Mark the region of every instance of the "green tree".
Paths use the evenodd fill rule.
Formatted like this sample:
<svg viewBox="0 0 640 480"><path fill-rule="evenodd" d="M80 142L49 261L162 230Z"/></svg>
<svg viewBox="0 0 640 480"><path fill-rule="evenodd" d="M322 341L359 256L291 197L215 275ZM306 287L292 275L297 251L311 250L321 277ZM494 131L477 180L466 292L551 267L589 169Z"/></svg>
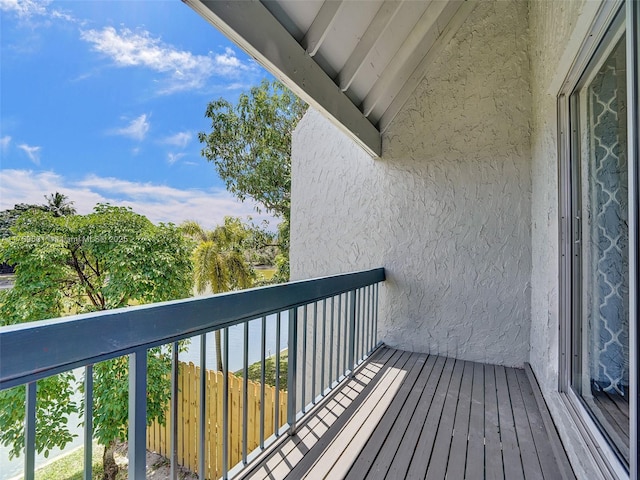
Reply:
<svg viewBox="0 0 640 480"><path fill-rule="evenodd" d="M266 80L246 93L241 94L235 106L221 98L208 104L205 115L211 120L211 133L199 132L199 140L204 146L202 154L207 160L213 162L219 175L226 184L227 190L243 201L250 197L272 214L282 219L284 227L279 229L281 250L283 257L279 262L278 279L285 282L288 278L288 256L291 178L291 134L308 107L283 85L276 81L270 83Z"/></svg>
<svg viewBox="0 0 640 480"><path fill-rule="evenodd" d="M190 257L192 247L176 226L170 225L154 225L146 218L128 209L101 204L89 215L56 216L51 212L31 210L20 215L12 229L13 236L0 240L0 254L16 266L14 288L0 292L0 325L7 325L57 317L72 313L83 313L127 306L133 303L147 303L187 297L191 292L193 278ZM106 479L114 479L118 469L113 457L115 441L126 439L128 416L128 381L128 363L126 358L118 358L94 365L94 434L97 441L106 447L103 460ZM69 414L83 410L83 405L77 406L70 397L76 386L73 374L68 373L38 381L37 418L39 433L36 440L37 451L47 453L55 446L63 447L72 440L66 422ZM10 455L18 455L23 448L25 387L17 387L0 393L0 443L11 447ZM148 421L164 420L164 407L170 396L169 380L170 360L167 352L157 348L149 350L148 367L149 396L148 401Z"/></svg>
<svg viewBox="0 0 640 480"><path fill-rule="evenodd" d="M276 386L276 356L270 356L265 359L265 384L272 386ZM260 360L248 366L248 379L257 383L260 383L262 379L262 365ZM280 358L279 379L286 379L288 370L288 351L279 352ZM280 390L287 391L287 385L286 381L281 381L279 386ZM242 369L234 373L237 376L241 377L245 374Z"/></svg>
<svg viewBox="0 0 640 480"><path fill-rule="evenodd" d="M209 231L202 228L197 222L191 221L185 222L181 227L183 233L197 242L192 255L195 289L200 294L205 293L209 288L213 294L252 287L255 277L255 273L245 257L245 245L251 234L251 230L237 218L225 217L224 223ZM220 331L218 329L215 333L215 343L218 371L223 371Z"/></svg>
<svg viewBox="0 0 640 480"><path fill-rule="evenodd" d="M14 208L0 211L0 238L5 238L12 235L10 230L20 216L26 211L35 210L50 211L56 216L74 215L76 211L72 203L65 194L56 193L44 196L48 203L40 205L23 203L14 205Z"/></svg>
<svg viewBox="0 0 640 480"><path fill-rule="evenodd" d="M0 238L6 238L12 235L11 229L15 224L18 218L25 212L31 210L44 210L43 206L34 204L26 204L23 203L14 205L14 208L4 210L0 212Z"/></svg>
<svg viewBox="0 0 640 480"><path fill-rule="evenodd" d="M74 202L69 200L67 196L58 192L49 195L45 195L45 199L47 200L47 204L44 206L46 210L50 211L57 217L76 214L76 211L73 205Z"/></svg>

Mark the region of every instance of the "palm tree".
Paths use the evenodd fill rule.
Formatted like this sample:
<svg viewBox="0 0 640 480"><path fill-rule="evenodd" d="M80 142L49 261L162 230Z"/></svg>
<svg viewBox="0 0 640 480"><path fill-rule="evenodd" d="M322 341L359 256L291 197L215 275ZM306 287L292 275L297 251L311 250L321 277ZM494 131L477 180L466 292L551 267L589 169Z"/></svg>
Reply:
<svg viewBox="0 0 640 480"><path fill-rule="evenodd" d="M214 294L251 287L255 279L255 274L250 264L246 261L243 250L243 243L251 234L238 218L226 217L223 224L210 231L204 230L196 221L187 221L181 225L182 232L197 242L193 255L195 288L198 294L203 294L209 289ZM220 332L218 329L215 333L215 344L217 360L217 370L223 371L221 355L221 345Z"/></svg>
<svg viewBox="0 0 640 480"><path fill-rule="evenodd" d="M55 193L48 195L44 196L47 201L47 205L45 205L45 209L53 213L57 217L69 215L73 215L76 213L76 209L73 206L74 201L69 201L67 196L56 191Z"/></svg>

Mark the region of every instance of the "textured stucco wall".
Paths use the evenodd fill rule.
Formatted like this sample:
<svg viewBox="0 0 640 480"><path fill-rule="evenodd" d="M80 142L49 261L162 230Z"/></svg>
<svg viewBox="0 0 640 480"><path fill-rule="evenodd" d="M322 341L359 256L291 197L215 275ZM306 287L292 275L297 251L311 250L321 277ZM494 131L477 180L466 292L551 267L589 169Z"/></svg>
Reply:
<svg viewBox="0 0 640 480"><path fill-rule="evenodd" d="M531 139L532 161L532 255L534 260L532 267L530 362L542 389L578 478L597 479L601 476L558 392L559 348L559 284L558 151L557 98L558 90L569 69L584 36L582 32L591 22L590 15L596 11L597 2L583 0L555 2L533 0L529 5L532 102L532 130Z"/></svg>
<svg viewBox="0 0 640 480"><path fill-rule="evenodd" d="M390 127L383 140L383 159L374 161L316 112L309 112L296 130L293 147L292 276L297 279L379 266L387 268L388 279L382 291L380 338L396 347L506 365L521 365L529 359L531 254L530 102L527 4L523 2L480 2Z"/></svg>
<svg viewBox="0 0 640 480"><path fill-rule="evenodd" d="M585 2L581 0L561 2L535 1L530 4L531 51L533 108L532 113L532 246L533 258L539 259L532 265L532 301L531 350L530 361L543 387L547 390L558 389L558 324L559 307L558 290L559 280L558 201L557 92L550 91L550 85L563 67L560 62L578 16Z"/></svg>

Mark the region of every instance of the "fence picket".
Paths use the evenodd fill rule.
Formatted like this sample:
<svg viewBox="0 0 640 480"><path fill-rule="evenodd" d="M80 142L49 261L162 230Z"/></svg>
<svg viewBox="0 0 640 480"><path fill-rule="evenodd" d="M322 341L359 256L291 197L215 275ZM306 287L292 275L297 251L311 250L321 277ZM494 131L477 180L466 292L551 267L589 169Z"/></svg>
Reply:
<svg viewBox="0 0 640 480"><path fill-rule="evenodd" d="M200 384L200 368L191 363L181 363L179 368L178 417L178 443L177 462L193 472L197 472L199 455L205 455L205 479L218 479L222 473L222 385L224 377L221 372L207 370L207 394L205 427L206 435L205 452L198 452ZM229 373L230 440L230 467L241 461L242 451L242 428L243 410L247 408L248 418L247 450L250 452L259 446L260 417L260 409L265 407L265 438L271 436L278 427L286 424L287 391L281 391L279 396L280 419L275 419L275 387L267 385L265 392L265 404L260 406L260 384L249 379L247 405L243 405L242 392L242 379ZM169 412L167 407L165 426L161 426L156 420L148 430L147 448L168 457L168 441L171 429Z"/></svg>

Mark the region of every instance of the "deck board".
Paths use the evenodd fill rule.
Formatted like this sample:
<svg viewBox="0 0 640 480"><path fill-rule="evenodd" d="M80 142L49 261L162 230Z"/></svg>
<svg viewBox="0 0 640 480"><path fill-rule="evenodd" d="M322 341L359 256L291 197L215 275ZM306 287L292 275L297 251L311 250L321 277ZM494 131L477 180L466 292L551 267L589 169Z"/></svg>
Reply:
<svg viewBox="0 0 640 480"><path fill-rule="evenodd" d="M469 431L467 449L467 455L465 479L474 480L484 478L484 413L485 409L484 400L484 378L483 365L475 363L473 370L473 379L471 401L471 407L469 423Z"/></svg>
<svg viewBox="0 0 640 480"><path fill-rule="evenodd" d="M242 478L252 479L273 478L284 478L304 457L319 440L342 415L349 415L348 408L360 394L366 395L365 387L368 385L375 386L375 380L394 359L400 357L400 353L391 349L382 348L363 367L354 378L348 381L320 408L316 414L311 416L308 421L301 425L296 434L286 439L284 443L267 455L265 459L243 474Z"/></svg>
<svg viewBox="0 0 640 480"><path fill-rule="evenodd" d="M453 432L456 410L464 366L464 362L458 360L455 365L450 382L440 423L436 437L426 477L427 480L440 480L445 478L451 443Z"/></svg>
<svg viewBox="0 0 640 480"><path fill-rule="evenodd" d="M365 446L358 456L345 479L361 478L368 473L371 467L378 456L381 446L383 445L393 428L400 411L406 406L407 410L419 397L419 392L423 389L429 374L435 362L435 356L419 356L402 387L394 399L386 414L378 424ZM399 431L397 427L393 432ZM424 369L425 374L422 373Z"/></svg>
<svg viewBox="0 0 640 480"><path fill-rule="evenodd" d="M395 455L389 463L386 457L380 455L374 464L374 468L367 478L377 479L400 478L405 478L417 445L422 430L432 406L436 406L439 381L444 371L448 360L443 357L438 357L417 405L410 419L408 415L404 416L407 421L405 432L400 438L400 443L393 440L385 443L382 452L393 451Z"/></svg>
<svg viewBox="0 0 640 480"><path fill-rule="evenodd" d="M361 366L354 377L344 381L329 398L320 404L299 427L296 435L285 438L256 465L239 477L245 479L347 479L351 480L396 478L459 479L541 479L574 478L563 450L548 439L549 417L543 402L541 406L531 382L531 372L423 354L413 354L383 347Z"/></svg>
<svg viewBox="0 0 640 480"><path fill-rule="evenodd" d="M484 365L485 424L485 436L486 440L485 451L486 458L485 463L485 475L487 480L492 480L505 479L504 475L500 433L495 367L492 365Z"/></svg>
<svg viewBox="0 0 640 480"><path fill-rule="evenodd" d="M525 451L529 453L521 455L522 463L525 479L540 480L544 479L538 458L533 437L528 420L520 387L515 369L507 369L506 373L513 414L520 451Z"/></svg>
<svg viewBox="0 0 640 480"><path fill-rule="evenodd" d="M404 368L410 368L409 362L412 357L406 356L397 365L397 371L389 372L386 378L382 379L379 385L367 400L358 410L325 450L304 478L343 478L349 470L357 452L361 450L378 422L388 407L393 397L384 394L388 391L396 391L402 384L404 377L400 370ZM296 480L301 477L294 471L290 477Z"/></svg>
<svg viewBox="0 0 640 480"><path fill-rule="evenodd" d="M471 395L473 379L473 363L469 362L464 362L464 370L458 398L457 407L447 470L446 474L448 478L464 478L469 424L469 416L471 404Z"/></svg>
<svg viewBox="0 0 640 480"><path fill-rule="evenodd" d="M506 375L506 369L502 366L495 366L494 370L496 378L497 399L498 403L499 420L504 472L505 478L517 480L524 479L524 474L522 463L520 446L517 439L512 407Z"/></svg>
<svg viewBox="0 0 640 480"><path fill-rule="evenodd" d="M424 479L431 456L439 424L441 420L447 393L456 361L452 358L448 358L440 378L433 400L416 446L413 455L406 477L408 479Z"/></svg>
<svg viewBox="0 0 640 480"><path fill-rule="evenodd" d="M544 427L543 421L536 403L531 386L526 376L525 370L516 370L516 376L517 376L526 412L541 468L545 480L557 476L558 465L547 434Z"/></svg>

